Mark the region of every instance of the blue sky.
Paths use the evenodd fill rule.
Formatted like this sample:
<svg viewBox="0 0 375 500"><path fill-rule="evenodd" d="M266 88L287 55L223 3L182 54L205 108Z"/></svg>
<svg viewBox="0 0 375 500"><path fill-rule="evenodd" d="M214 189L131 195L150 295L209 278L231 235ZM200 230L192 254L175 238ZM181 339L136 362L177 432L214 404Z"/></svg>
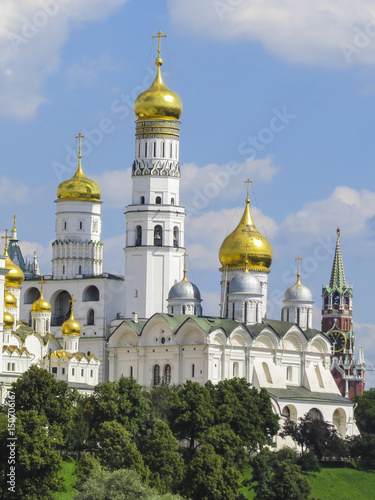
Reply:
<svg viewBox="0 0 375 500"><path fill-rule="evenodd" d="M50 273L50 242L54 239L55 198L58 182L73 175L77 145L75 137L80 130L87 136L83 164L86 174L100 182L103 192L103 240L105 244L105 270L116 273L123 273L124 208L130 201L131 180L129 170L134 158L134 116L131 104L138 93L152 82L157 43L150 38L160 29L169 36L162 45L163 73L167 85L179 94L185 107L181 119L181 199L189 214L186 222L189 277L198 285L203 296L204 314L218 314L220 274L217 255L222 240L235 226L243 212L246 177L253 180L250 194L255 224L273 245L274 259L269 280L270 316L279 318L283 293L294 281L296 256L302 256L302 281L312 289L316 305L315 326L319 326L321 285L330 278L337 224L341 226L341 245L347 280L354 285L354 317L358 344L364 345L367 362L375 367L374 273L375 269L374 105L375 101L375 5L366 0L290 0L282 2L273 0L53 0L7 0L0 5L0 152L1 156L0 199L3 227L11 228L12 214L17 213L19 234L26 255L37 249L43 274Z"/></svg>

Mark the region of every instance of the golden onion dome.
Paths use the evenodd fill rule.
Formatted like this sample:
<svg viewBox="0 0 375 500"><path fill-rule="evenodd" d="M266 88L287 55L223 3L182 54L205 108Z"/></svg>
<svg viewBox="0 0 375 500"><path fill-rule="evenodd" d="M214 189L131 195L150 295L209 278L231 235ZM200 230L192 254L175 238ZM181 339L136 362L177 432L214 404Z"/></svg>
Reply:
<svg viewBox="0 0 375 500"><path fill-rule="evenodd" d="M43 292L41 289L41 293L39 299L36 300L32 305L31 311L35 312L51 312L51 306L49 302L43 297Z"/></svg>
<svg viewBox="0 0 375 500"><path fill-rule="evenodd" d="M4 298L4 302L6 307L16 307L17 305L17 301L16 297L10 292L11 291L5 290Z"/></svg>
<svg viewBox="0 0 375 500"><path fill-rule="evenodd" d="M245 210L240 222L235 230L224 239L219 251L219 257L222 268L237 269L242 269L246 268L246 262L249 269L269 272L269 268L272 262L273 254L271 245L265 237L258 231L253 222L250 210L250 199L247 198Z"/></svg>
<svg viewBox="0 0 375 500"><path fill-rule="evenodd" d="M81 332L81 326L79 322L75 320L75 319L73 315L73 306L72 309L71 314L69 319L63 323L62 328L62 334L65 335L74 335L79 336Z"/></svg>
<svg viewBox="0 0 375 500"><path fill-rule="evenodd" d="M10 314L4 307L4 312L3 325L4 329L8 330L13 328L14 324L14 318L12 314Z"/></svg>
<svg viewBox="0 0 375 500"><path fill-rule="evenodd" d="M4 254L6 257L5 263L5 267L8 271L5 277L5 283L6 287L16 288L20 288L24 280L24 274L20 267L19 267L11 260L9 256L7 246L4 250Z"/></svg>
<svg viewBox="0 0 375 500"><path fill-rule="evenodd" d="M140 94L136 99L134 105L134 111L138 120L152 120L156 119L173 120L179 120L182 113L182 102L179 96L165 85L161 73L161 67L163 60L158 56L155 61L157 68L155 79L151 86Z"/></svg>

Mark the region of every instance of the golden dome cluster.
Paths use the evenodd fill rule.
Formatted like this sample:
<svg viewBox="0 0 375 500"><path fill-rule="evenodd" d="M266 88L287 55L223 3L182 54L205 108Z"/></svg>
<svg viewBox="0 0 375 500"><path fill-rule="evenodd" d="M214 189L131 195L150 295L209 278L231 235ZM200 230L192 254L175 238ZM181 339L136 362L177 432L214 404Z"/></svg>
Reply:
<svg viewBox="0 0 375 500"><path fill-rule="evenodd" d="M78 165L77 170L73 177L60 183L57 189L57 198L60 200L74 200L95 201L99 201L101 197L101 189L98 183L90 179L84 174L81 163L82 154L81 153L81 140L84 136L80 134L75 138L79 138L79 144Z"/></svg>
<svg viewBox="0 0 375 500"><path fill-rule="evenodd" d="M268 272L272 262L273 254L271 245L265 237L258 231L253 222L250 210L250 199L247 198L245 210L239 224L235 230L224 239L219 251L219 257L222 268L235 269L244 269L247 261L247 268L251 270L256 270Z"/></svg>
<svg viewBox="0 0 375 500"><path fill-rule="evenodd" d="M151 86L140 94L135 101L134 110L136 116L138 120L153 120L157 119L166 120L179 120L182 113L182 102L179 96L165 85L161 73L161 68L163 61L160 55L160 38L167 36L160 33L155 38L159 38L158 51L158 56L155 61L157 69L155 79Z"/></svg>

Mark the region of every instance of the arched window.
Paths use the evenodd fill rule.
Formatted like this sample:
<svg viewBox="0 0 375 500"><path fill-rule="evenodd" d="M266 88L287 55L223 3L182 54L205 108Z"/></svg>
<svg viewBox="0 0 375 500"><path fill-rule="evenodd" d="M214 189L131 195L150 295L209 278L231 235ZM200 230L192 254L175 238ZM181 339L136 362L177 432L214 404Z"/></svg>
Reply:
<svg viewBox="0 0 375 500"><path fill-rule="evenodd" d="M316 408L311 408L307 414L308 417L312 419L323 420L323 417L321 411Z"/></svg>
<svg viewBox="0 0 375 500"><path fill-rule="evenodd" d="M52 312L52 326L60 326L69 318L71 309L71 305L70 301L72 296L66 291L62 291L58 293L54 300L51 300Z"/></svg>
<svg viewBox="0 0 375 500"><path fill-rule="evenodd" d="M161 204L161 197L159 196L157 196L155 202L157 204Z"/></svg>
<svg viewBox="0 0 375 500"><path fill-rule="evenodd" d="M24 299L24 304L33 304L40 296L40 292L38 288L34 287L31 288L30 288L25 292Z"/></svg>
<svg viewBox="0 0 375 500"><path fill-rule="evenodd" d="M175 203L174 197L172 197L171 200L171 205L174 205Z"/></svg>
<svg viewBox="0 0 375 500"><path fill-rule="evenodd" d="M99 301L99 291L97 287L93 285L86 288L87 289L83 292L83 296L82 299L84 302L87 301Z"/></svg>
<svg viewBox="0 0 375 500"><path fill-rule="evenodd" d="M268 383L272 384L272 378L269 369L268 364L265 362L263 362L262 365L265 376Z"/></svg>
<svg viewBox="0 0 375 500"><path fill-rule="evenodd" d="M178 248L179 244L179 229L176 225L173 229L173 246L176 248Z"/></svg>
<svg viewBox="0 0 375 500"><path fill-rule="evenodd" d="M162 246L163 242L163 231L161 226L160 225L156 225L154 228L154 246Z"/></svg>
<svg viewBox="0 0 375 500"><path fill-rule="evenodd" d="M140 204L145 204L145 198L146 197L142 196L140 198Z"/></svg>
<svg viewBox="0 0 375 500"><path fill-rule="evenodd" d="M89 309L87 313L87 325L94 325L95 323L95 316L94 311L93 309Z"/></svg>
<svg viewBox="0 0 375 500"><path fill-rule="evenodd" d="M142 244L142 227L139 225L137 225L136 228L136 235L135 246L141 246Z"/></svg>
<svg viewBox="0 0 375 500"><path fill-rule="evenodd" d="M170 364L166 364L164 368L164 379L167 384L169 384L171 381L171 368Z"/></svg>
<svg viewBox="0 0 375 500"><path fill-rule="evenodd" d="M159 365L155 365L153 368L153 385L160 385L160 367Z"/></svg>

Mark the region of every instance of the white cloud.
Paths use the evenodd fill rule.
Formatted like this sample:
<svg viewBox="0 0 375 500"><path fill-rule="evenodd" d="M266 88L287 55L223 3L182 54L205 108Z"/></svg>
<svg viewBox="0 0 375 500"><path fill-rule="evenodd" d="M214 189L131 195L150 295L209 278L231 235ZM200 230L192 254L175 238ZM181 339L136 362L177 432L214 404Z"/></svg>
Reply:
<svg viewBox="0 0 375 500"><path fill-rule="evenodd" d="M184 203L188 214L198 215L201 211L206 210L210 204L220 201L237 199L239 190L239 182L244 187L242 183L244 178L249 178L254 181L271 182L278 169L273 163L273 159L270 155L263 159L256 159L248 158L241 162L231 162L223 165L211 164L201 167L193 163L185 164L181 166L181 173L183 181L181 184L181 199Z"/></svg>
<svg viewBox="0 0 375 500"><path fill-rule="evenodd" d="M340 66L353 63L373 64L375 60L375 6L372 0L292 0L211 0L169 0L169 6L173 20L180 30L188 31L220 39L246 39L260 42L269 50L293 62L311 64L318 64Z"/></svg>
<svg viewBox="0 0 375 500"><path fill-rule="evenodd" d="M33 116L41 104L47 101L42 92L44 83L47 77L56 71L60 64L60 52L68 38L71 30L81 22L91 21L108 15L118 6L128 1L126 0L45 0L36 3L35 0L3 0L0 5L0 114L20 119L27 119Z"/></svg>
<svg viewBox="0 0 375 500"><path fill-rule="evenodd" d="M5 177L0 177L0 205L3 206L13 203L24 203L30 201L30 188L25 184L21 181L16 180Z"/></svg>
<svg viewBox="0 0 375 500"><path fill-rule="evenodd" d="M95 60L85 58L81 61L72 65L68 68L66 77L67 79L67 85L69 89L78 87L81 88L92 88L97 82L101 73L104 72L111 72L119 70L119 64L114 62L108 54L103 54Z"/></svg>
<svg viewBox="0 0 375 500"><path fill-rule="evenodd" d="M132 195L131 169L123 170L106 171L99 175L93 175L92 178L100 185L102 192L102 199L106 207L111 208L124 208L130 202Z"/></svg>

